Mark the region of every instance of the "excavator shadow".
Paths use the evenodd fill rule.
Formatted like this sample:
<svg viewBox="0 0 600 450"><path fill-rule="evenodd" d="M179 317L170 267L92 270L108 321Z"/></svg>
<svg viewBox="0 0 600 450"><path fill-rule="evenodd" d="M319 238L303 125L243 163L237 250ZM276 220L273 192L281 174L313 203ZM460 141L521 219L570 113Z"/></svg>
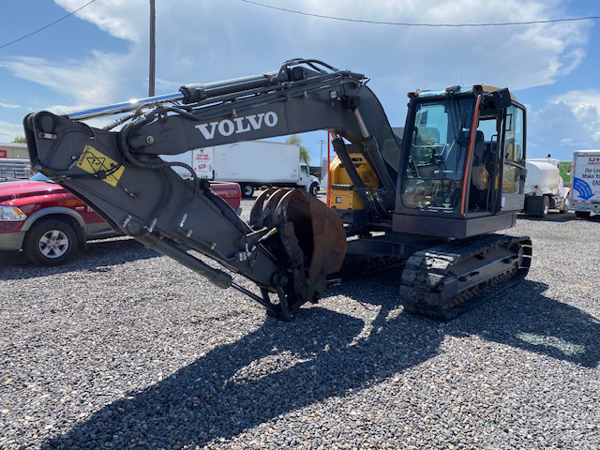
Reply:
<svg viewBox="0 0 600 450"><path fill-rule="evenodd" d="M575 221L585 220L593 222L600 222L600 215L596 215L591 217L587 219L581 219L577 217L574 213L563 214L551 212L543 218L529 216L522 214L518 215L518 220L523 220L537 222L547 222L564 223L568 222Z"/></svg>
<svg viewBox="0 0 600 450"><path fill-rule="evenodd" d="M578 309L544 296L547 285L528 281L496 297L494 301L449 323L440 323L403 313L397 306L396 277L375 277L383 286L383 294L365 304L375 315L370 332L365 334L365 320L319 307L304 309L292 324L267 319L261 327L234 343L217 347L161 382L105 406L86 421L75 426L70 432L46 442L45 448L94 447L90 442L97 438L100 447L108 436L127 436L127 442L117 442L115 447L126 447L135 440L156 447L210 446L215 439L229 439L249 429L288 413L333 397L342 397L397 375L437 355L442 342L447 335L456 337L477 335L492 341L587 367L597 367L600 357L600 321ZM342 301L335 296L358 297L356 287L364 284L365 291L372 290L369 284L358 279L353 283L339 286L330 297L331 303Z"/></svg>
<svg viewBox="0 0 600 450"><path fill-rule="evenodd" d="M22 254L0 256L0 279L6 280L15 279L24 279L42 277L55 274L79 271L101 272L110 270L109 266L115 266L127 262L157 257L161 255L153 250L148 249L133 239L120 237L88 242L86 250L81 250L70 260L64 265L52 267L44 267L36 266Z"/></svg>
<svg viewBox="0 0 600 450"><path fill-rule="evenodd" d="M459 321L449 323L447 334L458 336L477 335L487 340L547 356L589 368L597 368L600 362L600 317L595 317L577 308L550 298L544 295L548 285L527 280L517 286L504 292L475 312L466 315Z"/></svg>

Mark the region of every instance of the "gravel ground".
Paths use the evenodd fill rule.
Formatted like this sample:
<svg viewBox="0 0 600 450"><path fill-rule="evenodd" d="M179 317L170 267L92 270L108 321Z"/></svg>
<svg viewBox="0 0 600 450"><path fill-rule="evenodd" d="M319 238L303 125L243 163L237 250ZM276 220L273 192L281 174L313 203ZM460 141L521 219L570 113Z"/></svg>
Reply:
<svg viewBox="0 0 600 450"><path fill-rule="evenodd" d="M233 290L220 290L185 268L125 238L95 242L68 265L58 268L36 268L21 257L0 257L0 448L400 448L545 448L596 449L600 447L600 277L600 219L585 221L557 214L544 221L520 218L514 234L530 234L534 242L535 260L527 281L450 323L439 323L405 314L398 305L397 273L389 273L353 280L330 289L319 305L305 308L292 324L267 319L263 310ZM251 203L244 201L246 215Z"/></svg>

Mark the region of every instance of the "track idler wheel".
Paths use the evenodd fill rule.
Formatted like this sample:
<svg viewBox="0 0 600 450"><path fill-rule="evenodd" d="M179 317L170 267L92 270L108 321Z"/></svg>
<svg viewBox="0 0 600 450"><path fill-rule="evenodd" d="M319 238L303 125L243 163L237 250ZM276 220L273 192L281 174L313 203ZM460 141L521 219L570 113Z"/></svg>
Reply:
<svg viewBox="0 0 600 450"><path fill-rule="evenodd" d="M271 188L262 193L251 210L250 224L254 230L276 228L278 232L263 244L281 261L282 272L288 275L289 281L283 288L289 310L293 312L306 302L315 302L325 289L327 275L340 271L345 256L346 248L346 235L341 219L336 213L322 202L304 190L284 188Z"/></svg>

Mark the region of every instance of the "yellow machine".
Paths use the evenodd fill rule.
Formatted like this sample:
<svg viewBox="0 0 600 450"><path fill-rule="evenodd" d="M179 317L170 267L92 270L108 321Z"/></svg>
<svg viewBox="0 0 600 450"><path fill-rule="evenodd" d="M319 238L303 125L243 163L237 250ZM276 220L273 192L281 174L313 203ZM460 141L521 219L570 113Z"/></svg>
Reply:
<svg viewBox="0 0 600 450"><path fill-rule="evenodd" d="M330 178L328 186L329 199L328 206L336 211L341 217L343 222L349 223L353 223L357 216L365 214L365 205L357 193L348 173L343 166L339 158L335 157L331 162L330 167ZM372 194L379 185L379 180L364 156L359 153L350 153L350 157L354 166L364 183L368 191Z"/></svg>

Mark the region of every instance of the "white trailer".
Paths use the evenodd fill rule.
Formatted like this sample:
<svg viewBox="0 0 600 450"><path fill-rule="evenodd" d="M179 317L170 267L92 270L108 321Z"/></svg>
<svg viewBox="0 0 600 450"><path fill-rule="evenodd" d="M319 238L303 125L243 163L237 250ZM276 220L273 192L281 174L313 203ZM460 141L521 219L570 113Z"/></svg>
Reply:
<svg viewBox="0 0 600 450"><path fill-rule="evenodd" d="M524 212L528 215L538 217L545 217L550 209L556 209L563 213L567 213L569 206L569 188L564 186L559 167L560 161L556 159L544 158L542 159L532 158L526 160L526 166L527 172L525 184L525 193Z"/></svg>
<svg viewBox="0 0 600 450"><path fill-rule="evenodd" d="M199 177L205 178L216 181L239 182L244 197L251 197L257 188L274 186L283 187L298 187L303 188L316 196L320 188L318 179L309 174L308 166L300 162L300 150L298 145L263 141L251 141L225 145L199 148L180 155L162 157L168 161L176 161L183 162L191 166ZM178 167L173 168L183 176L189 176L185 169Z"/></svg>
<svg viewBox="0 0 600 450"><path fill-rule="evenodd" d="M600 215L600 150L580 150L573 153L573 162L571 174L571 182L570 209L575 211L577 217L584 218L589 218L592 212Z"/></svg>

